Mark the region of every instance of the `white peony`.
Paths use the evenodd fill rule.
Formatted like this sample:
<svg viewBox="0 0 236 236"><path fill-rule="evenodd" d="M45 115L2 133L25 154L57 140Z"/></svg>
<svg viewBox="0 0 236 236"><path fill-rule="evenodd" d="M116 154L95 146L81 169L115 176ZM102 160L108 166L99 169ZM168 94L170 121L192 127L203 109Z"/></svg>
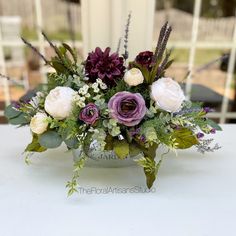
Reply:
<svg viewBox="0 0 236 236"><path fill-rule="evenodd" d="M141 71L140 70L136 68L133 68L129 70L125 73L124 77L124 81L130 86L136 86L143 83L144 79L144 78Z"/></svg>
<svg viewBox="0 0 236 236"><path fill-rule="evenodd" d="M184 94L179 84L171 78L160 78L160 79L154 82L151 86L151 97L161 109L165 110L169 112L175 112L179 111L183 102L185 98Z"/></svg>
<svg viewBox="0 0 236 236"><path fill-rule="evenodd" d="M50 91L45 100L45 104L44 107L47 113L48 113L53 117L59 120L65 119L65 118L69 116L72 110L72 104L74 95L78 94L72 89L68 87L64 87L58 86Z"/></svg>
<svg viewBox="0 0 236 236"><path fill-rule="evenodd" d="M47 120L48 116L45 113L39 112L35 114L32 118L30 122L30 127L33 133L40 134L44 133L47 129L48 125L48 121Z"/></svg>

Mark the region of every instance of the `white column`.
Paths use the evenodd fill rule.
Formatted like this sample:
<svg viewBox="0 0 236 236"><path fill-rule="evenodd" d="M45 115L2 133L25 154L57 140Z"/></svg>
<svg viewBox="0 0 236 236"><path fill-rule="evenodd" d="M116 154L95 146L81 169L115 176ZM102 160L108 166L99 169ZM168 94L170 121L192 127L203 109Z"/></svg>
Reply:
<svg viewBox="0 0 236 236"><path fill-rule="evenodd" d="M186 96L189 100L191 98L192 82L192 71L193 71L195 55L196 51L197 39L198 33L199 21L201 9L202 0L195 0L194 5L193 19L192 30L191 46L190 50L188 67L189 73L189 75L186 82Z"/></svg>
<svg viewBox="0 0 236 236"><path fill-rule="evenodd" d="M229 63L227 71L227 77L225 85L224 94L221 111L220 123L225 123L226 119L226 115L228 111L229 101L229 97L228 99L231 90L231 86L233 82L234 76L234 69L236 58L236 20L236 16L235 18L234 29L233 40L232 40L233 42L231 50L229 59Z"/></svg>
<svg viewBox="0 0 236 236"><path fill-rule="evenodd" d="M38 39L39 51L41 54L45 56L45 51L44 38L41 32L43 29L43 22L42 9L41 0L35 0L35 7L36 15L37 33ZM40 60L40 71L42 78L42 82L47 82L47 79L43 65L42 60Z"/></svg>
<svg viewBox="0 0 236 236"><path fill-rule="evenodd" d="M2 42L2 38L1 21L0 23L0 73L4 75L6 75L7 71L6 70L6 66L5 62L4 53ZM2 80L0 84L1 85L3 85L3 87L5 102L6 106L10 104L10 95L9 84L7 78L0 78L0 80Z"/></svg>
<svg viewBox="0 0 236 236"><path fill-rule="evenodd" d="M82 29L83 43L84 55L98 46L102 48L111 47L112 51L116 51L119 38L124 36L124 31L127 18L130 11L132 13L130 26L128 48L130 61L136 56L138 52L152 49L152 40L155 5L155 0L82 0L82 7L81 11L82 17ZM123 49L121 44L121 53Z"/></svg>

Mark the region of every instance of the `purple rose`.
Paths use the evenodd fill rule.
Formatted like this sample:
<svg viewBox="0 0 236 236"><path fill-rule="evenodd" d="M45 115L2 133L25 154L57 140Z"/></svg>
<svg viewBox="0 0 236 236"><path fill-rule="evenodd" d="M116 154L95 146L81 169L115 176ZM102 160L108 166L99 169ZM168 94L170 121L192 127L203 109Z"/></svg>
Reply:
<svg viewBox="0 0 236 236"><path fill-rule="evenodd" d="M145 102L142 96L138 93L132 93L124 91L125 92L120 92L116 93L113 97L112 96L108 103L108 109L109 107L111 117L118 121L118 122L127 126L133 126L139 124L140 122L143 118L145 116L146 110Z"/></svg>
<svg viewBox="0 0 236 236"><path fill-rule="evenodd" d="M96 105L92 103L88 103L81 111L79 117L79 119L83 121L87 124L93 125L98 119L99 117L99 111Z"/></svg>

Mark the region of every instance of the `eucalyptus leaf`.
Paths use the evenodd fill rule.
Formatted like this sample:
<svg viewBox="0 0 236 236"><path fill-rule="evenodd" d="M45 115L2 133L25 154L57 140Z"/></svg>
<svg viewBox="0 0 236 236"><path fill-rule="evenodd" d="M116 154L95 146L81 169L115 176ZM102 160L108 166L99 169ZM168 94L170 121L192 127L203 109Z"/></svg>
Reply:
<svg viewBox="0 0 236 236"><path fill-rule="evenodd" d="M13 107L13 104L8 105L5 109L4 114L5 117L9 119L14 118L20 115L21 113L21 111L19 111Z"/></svg>
<svg viewBox="0 0 236 236"><path fill-rule="evenodd" d="M222 131L222 129L217 123L210 119L207 119L207 121L208 125L215 129L215 130Z"/></svg>
<svg viewBox="0 0 236 236"><path fill-rule="evenodd" d="M68 148L70 148L74 149L78 148L79 144L78 139L76 138L71 138L64 140L64 141Z"/></svg>
<svg viewBox="0 0 236 236"><path fill-rule="evenodd" d="M61 137L57 132L53 131L48 131L39 136L39 141L40 145L46 148L55 148L60 146L62 142L63 141Z"/></svg>
<svg viewBox="0 0 236 236"><path fill-rule="evenodd" d="M20 113L17 117L12 118L8 120L10 124L15 125L24 125L29 123L29 119L27 119L25 114L24 113Z"/></svg>
<svg viewBox="0 0 236 236"><path fill-rule="evenodd" d="M124 140L115 140L113 144L113 149L115 153L118 157L118 158L123 159L125 159L129 154L129 144Z"/></svg>

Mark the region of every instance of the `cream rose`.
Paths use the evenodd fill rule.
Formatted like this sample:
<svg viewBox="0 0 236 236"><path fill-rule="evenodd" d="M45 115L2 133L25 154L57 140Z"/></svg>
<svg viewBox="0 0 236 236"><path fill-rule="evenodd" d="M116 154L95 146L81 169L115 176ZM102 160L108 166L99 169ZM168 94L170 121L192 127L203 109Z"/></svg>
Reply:
<svg viewBox="0 0 236 236"><path fill-rule="evenodd" d="M50 91L45 100L45 104L44 107L47 113L48 113L53 117L59 120L60 120L64 119L70 115L72 108L72 106L73 98L76 93L74 90L68 87L62 87L58 86Z"/></svg>
<svg viewBox="0 0 236 236"><path fill-rule="evenodd" d="M130 86L136 86L143 83L144 79L144 78L141 71L140 70L136 68L133 68L129 70L125 73L124 77L124 81Z"/></svg>
<svg viewBox="0 0 236 236"><path fill-rule="evenodd" d="M185 98L184 94L179 84L171 78L160 78L151 85L151 97L161 109L165 110L169 112L175 112L179 111L183 102Z"/></svg>
<svg viewBox="0 0 236 236"><path fill-rule="evenodd" d="M47 120L48 116L45 113L39 112L35 114L32 118L30 122L30 127L33 133L40 134L44 133L47 129L48 125L48 121Z"/></svg>

